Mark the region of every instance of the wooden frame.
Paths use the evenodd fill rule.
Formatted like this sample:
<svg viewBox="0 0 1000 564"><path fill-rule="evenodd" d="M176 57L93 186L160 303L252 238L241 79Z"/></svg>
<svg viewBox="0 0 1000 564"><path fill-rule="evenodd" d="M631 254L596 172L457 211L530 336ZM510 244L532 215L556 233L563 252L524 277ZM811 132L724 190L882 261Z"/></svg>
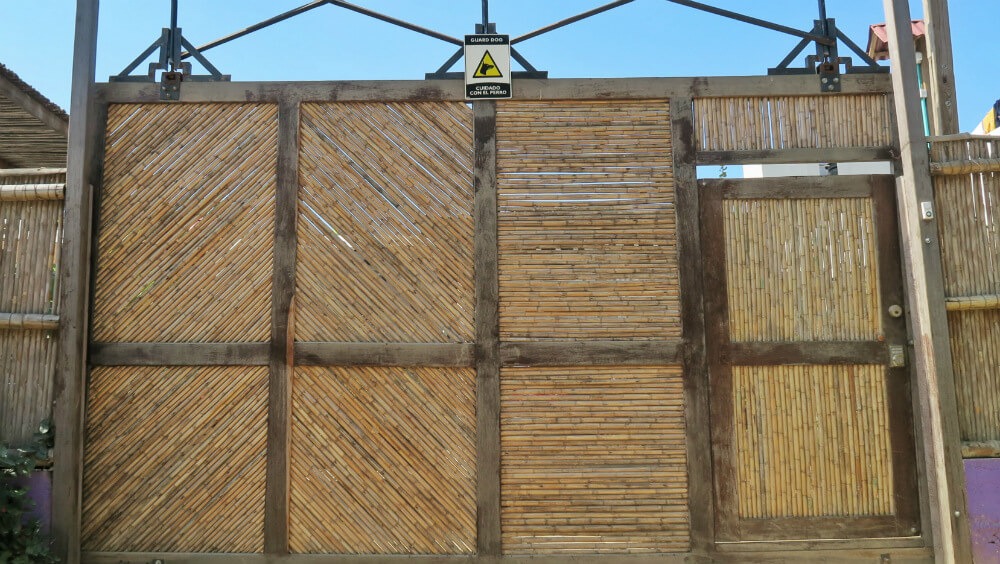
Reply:
<svg viewBox="0 0 1000 564"><path fill-rule="evenodd" d="M919 533L919 512L916 498L915 457L906 369L887 367L887 393L896 513L892 516L848 517L803 517L772 519L740 519L736 513L736 471L734 467L732 367L738 365L853 364L889 364L888 344L902 345L905 341L904 321L887 313L889 304L901 304L902 290L892 176L847 176L831 178L712 179L698 181L702 196L701 225L721 225L724 199L795 198L871 198L873 202L882 310L881 319L887 342L871 341L849 342L834 341L763 343L736 343L729 340L725 234L720 230L701 229L706 265L704 272L706 317L715 321L708 328L709 365L712 390L712 433L714 450L717 536L726 541L759 541L826 536L838 539L846 536L905 537Z"/></svg>
<svg viewBox="0 0 1000 564"><path fill-rule="evenodd" d="M520 81L517 90L518 99L670 99L672 119L681 272L683 340L644 342L500 342L497 315L496 102L474 103L476 343L294 343L289 339L294 317L294 278L296 169L298 106L303 101L396 101L463 100L459 81L260 83L184 83L180 103L265 101L279 104L278 202L276 211L272 335L269 343L86 343L86 315L69 316L63 338L69 352L59 374L69 384L60 397L60 419L68 430L82 419L86 360L70 358L74 338L80 351L89 349L91 365L269 365L271 372L269 450L279 455L268 466L264 555L86 554L85 562L142 561L157 558L178 562L357 561L359 557L287 555L287 427L290 373L293 365L462 366L477 367L478 555L492 559L501 556L500 523L499 371L501 366L632 365L684 364L688 461L690 495L692 554L707 561L765 561L764 556L778 554L797 562L817 547L835 551L836 558L867 557L873 551L925 558L919 539L855 539L835 541L793 541L726 543L735 530L722 511L729 499L718 483L732 470L710 452L726 445L712 414L728 412L713 387L725 374L724 362L798 358L799 362L886 362L885 343L832 343L793 354L794 343L745 346L727 343L724 292L720 299L718 273L724 272L724 247L701 227L715 224L723 197L788 197L786 182L695 182L697 164L810 162L814 160L887 161L898 154L891 148L802 149L755 152L699 152L694 148L691 105L694 96L799 95L815 93L815 77L790 76ZM108 103L160 102L157 84L116 83L87 88L81 119L92 120L71 146L99 148ZM57 469L57 490L70 496L57 509L57 535L69 562L79 561L78 542L80 464ZM100 157L89 153L85 166L77 161L76 187L67 190L67 200L80 201L78 222L67 226L89 237L96 232L80 179L85 173L98 188ZM817 197L875 195L880 219L884 212L882 179L861 187L855 180L822 179L810 189ZM509 562L682 562L686 555L628 556L504 557ZM886 92L890 81L884 75L844 76L844 93ZM369 556L364 562L465 562L466 557ZM893 370L893 411L906 410L908 399L904 370ZM852 532L873 535L911 534L899 525L873 521ZM89 274L84 270L66 283L67 306L74 307L74 292L86 294ZM75 460L83 454L81 437L62 441L59 460ZM895 224L879 221L880 256L896 248L886 242ZM843 532L843 524L832 520L813 529ZM789 523L759 525L760 536ZM892 262L879 262L883 279L891 275ZM908 433L896 433L891 441L905 446ZM916 515L916 501L910 496L902 502ZM893 451L907 457L905 448Z"/></svg>

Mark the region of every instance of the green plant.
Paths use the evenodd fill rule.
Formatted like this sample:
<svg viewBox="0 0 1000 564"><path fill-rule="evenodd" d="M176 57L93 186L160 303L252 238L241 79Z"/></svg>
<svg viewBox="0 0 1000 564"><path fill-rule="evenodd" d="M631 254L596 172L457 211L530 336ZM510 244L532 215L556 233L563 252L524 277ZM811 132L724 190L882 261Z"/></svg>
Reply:
<svg viewBox="0 0 1000 564"><path fill-rule="evenodd" d="M15 479L29 476L41 460L47 459L53 440L51 425L43 421L29 446L18 448L13 448L4 443L0 443L0 564L19 564L54 563L58 561L51 552L51 540L41 533L39 521L26 519L25 514L30 508L32 501L28 498L26 489L15 484Z"/></svg>

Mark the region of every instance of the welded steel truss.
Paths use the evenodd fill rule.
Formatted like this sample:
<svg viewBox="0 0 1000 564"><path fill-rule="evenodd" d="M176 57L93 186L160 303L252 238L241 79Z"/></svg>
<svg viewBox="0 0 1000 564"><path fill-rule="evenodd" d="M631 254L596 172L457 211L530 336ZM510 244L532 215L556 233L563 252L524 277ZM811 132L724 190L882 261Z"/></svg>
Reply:
<svg viewBox="0 0 1000 564"><path fill-rule="evenodd" d="M171 27L163 29L162 36L118 75L111 77L111 81L155 81L156 70L162 70L161 85L163 99L177 99L181 82L185 80L229 80L229 76L221 74L204 56L204 52L324 5L339 7L427 36L455 45L459 48L436 71L426 74L426 79L461 78L463 73L449 71L463 56L464 46L463 40L341 0L316 0L195 48L184 38L177 24L177 0L171 0ZM826 0L818 0L819 16L809 32L691 0L665 0L669 2L800 38L800 42L776 67L769 69L769 74L817 74L820 80L820 90L824 92L840 92L841 66L844 73L876 73L889 72L837 28L835 19L826 17ZM514 78L547 78L548 73L537 69L513 46L552 31L633 2L635 0L617 0L510 39L512 56L525 70L512 73ZM475 26L475 33L497 34L496 24L489 21L489 0L482 0L482 21ZM148 75L130 75L133 71L159 48L159 61L150 64ZM841 42L857 55L864 64L854 67L851 57L840 57L838 46ZM803 53L810 44L815 45L815 54L806 55L804 66L792 68L793 61ZM191 74L191 63L184 60L193 57L211 74L197 75Z"/></svg>

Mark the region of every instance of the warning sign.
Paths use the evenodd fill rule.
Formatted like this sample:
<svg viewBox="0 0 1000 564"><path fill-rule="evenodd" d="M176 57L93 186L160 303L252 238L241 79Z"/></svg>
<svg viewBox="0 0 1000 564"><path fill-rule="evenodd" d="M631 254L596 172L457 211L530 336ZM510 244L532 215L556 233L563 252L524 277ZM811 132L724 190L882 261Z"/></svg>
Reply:
<svg viewBox="0 0 1000 564"><path fill-rule="evenodd" d="M507 98L511 98L510 61L510 40L508 35L465 35L465 68L466 98L471 100Z"/></svg>
<svg viewBox="0 0 1000 564"><path fill-rule="evenodd" d="M477 67L474 77L475 78L503 77L503 75L497 67L496 63L488 50L484 54Z"/></svg>

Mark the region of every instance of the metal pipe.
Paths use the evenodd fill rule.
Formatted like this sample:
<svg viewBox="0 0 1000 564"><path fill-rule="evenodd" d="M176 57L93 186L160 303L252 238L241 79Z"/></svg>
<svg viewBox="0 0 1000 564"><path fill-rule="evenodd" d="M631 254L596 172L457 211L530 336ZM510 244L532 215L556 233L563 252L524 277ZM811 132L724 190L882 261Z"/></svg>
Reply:
<svg viewBox="0 0 1000 564"><path fill-rule="evenodd" d="M202 52L229 42L293 17L313 9L327 4L327 0L316 0L309 3L258 23L237 32L205 44L197 48L198 51ZM191 56L191 52L186 52L181 55L182 60Z"/></svg>
<svg viewBox="0 0 1000 564"><path fill-rule="evenodd" d="M484 33L488 33L489 29L489 0L482 0L482 24Z"/></svg>
<svg viewBox="0 0 1000 564"><path fill-rule="evenodd" d="M812 33L805 32L800 30L742 14L718 8L698 2L690 0L666 0L666 1L714 14L779 32L803 38L809 39L823 45L834 45L836 40Z"/></svg>
<svg viewBox="0 0 1000 564"><path fill-rule="evenodd" d="M180 46L178 40L178 0L171 0L171 19L169 41L167 48L169 56L170 71L176 72L181 61L175 59L176 54L180 52Z"/></svg>
<svg viewBox="0 0 1000 564"><path fill-rule="evenodd" d="M350 10L418 33L460 46L464 46L464 41L459 39L400 20L359 6L338 0L325 0L330 4Z"/></svg>
<svg viewBox="0 0 1000 564"><path fill-rule="evenodd" d="M618 7L622 5L630 3L635 0L619 0L614 2L557 22L520 36L511 40L512 45L538 36L595 15Z"/></svg>

